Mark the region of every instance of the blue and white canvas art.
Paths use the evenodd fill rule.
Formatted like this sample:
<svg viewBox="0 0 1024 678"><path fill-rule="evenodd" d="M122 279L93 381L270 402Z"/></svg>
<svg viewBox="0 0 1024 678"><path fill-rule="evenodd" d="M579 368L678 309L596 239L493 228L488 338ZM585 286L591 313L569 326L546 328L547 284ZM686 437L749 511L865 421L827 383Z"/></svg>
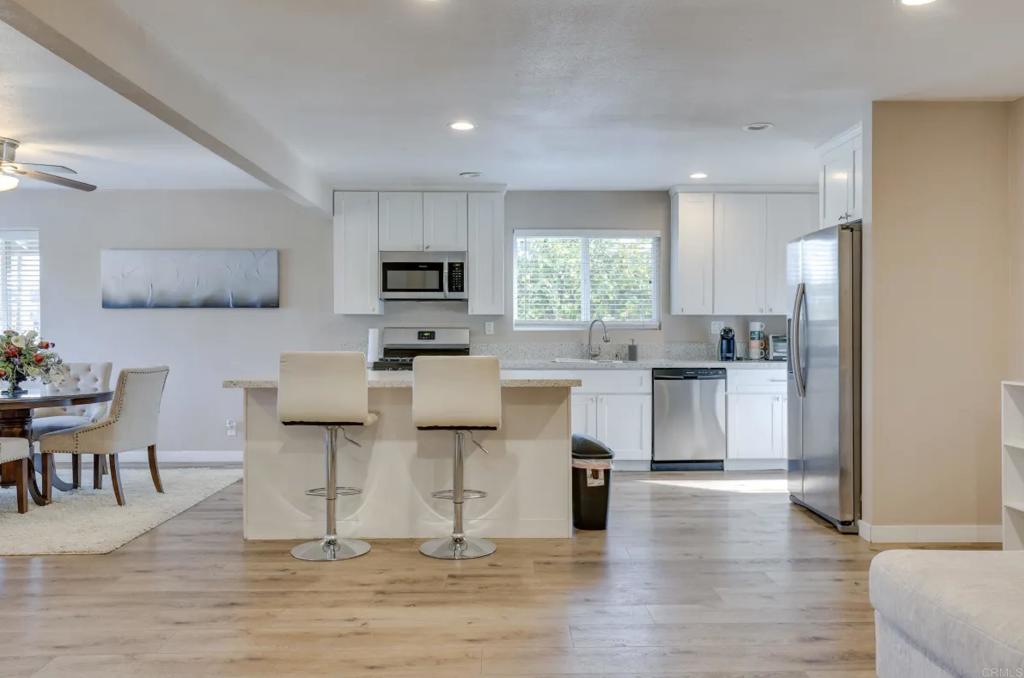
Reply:
<svg viewBox="0 0 1024 678"><path fill-rule="evenodd" d="M270 249L171 250L110 249L101 252L102 307L109 309L161 308L277 308L279 304L279 277L278 250Z"/></svg>

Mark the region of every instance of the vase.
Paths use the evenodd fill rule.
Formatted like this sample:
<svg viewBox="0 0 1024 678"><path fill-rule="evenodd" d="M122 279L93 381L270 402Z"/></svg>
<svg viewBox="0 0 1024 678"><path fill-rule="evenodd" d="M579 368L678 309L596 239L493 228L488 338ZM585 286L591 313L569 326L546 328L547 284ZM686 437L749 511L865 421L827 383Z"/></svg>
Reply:
<svg viewBox="0 0 1024 678"><path fill-rule="evenodd" d="M26 376L20 373L16 372L8 381L8 386L3 392L4 395L8 397L16 397L28 393L25 389L21 387L21 383L26 380Z"/></svg>

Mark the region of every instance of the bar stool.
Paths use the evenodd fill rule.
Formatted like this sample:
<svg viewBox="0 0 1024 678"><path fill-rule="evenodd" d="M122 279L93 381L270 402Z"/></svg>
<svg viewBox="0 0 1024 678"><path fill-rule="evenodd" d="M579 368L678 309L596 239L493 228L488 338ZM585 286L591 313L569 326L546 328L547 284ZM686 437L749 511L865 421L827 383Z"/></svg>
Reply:
<svg viewBox="0 0 1024 678"><path fill-rule="evenodd" d="M463 527L463 504L465 500L486 497L486 492L464 488L464 436L468 434L475 447L487 452L473 437L473 430L498 430L501 422L500 364L497 358L486 356L419 356L413 360L413 420L418 430L452 430L455 434L453 489L432 493L433 498L452 500L454 510L454 522L452 536L428 541L420 546L420 552L429 557L451 560L470 559L491 555L497 548L490 540L466 537Z"/></svg>
<svg viewBox="0 0 1024 678"><path fill-rule="evenodd" d="M299 544L290 551L294 558L310 561L333 561L350 559L367 553L371 546L364 541L337 538L335 509L337 496L349 496L361 493L361 489L337 486L337 440L339 430L345 440L361 448L359 443L348 436L345 427L372 425L377 419L377 415L368 411L368 390L365 355L357 352L287 352L281 354L278 387L278 416L283 425L319 426L325 428L325 487L308 490L306 495L326 498L326 526L324 539Z"/></svg>

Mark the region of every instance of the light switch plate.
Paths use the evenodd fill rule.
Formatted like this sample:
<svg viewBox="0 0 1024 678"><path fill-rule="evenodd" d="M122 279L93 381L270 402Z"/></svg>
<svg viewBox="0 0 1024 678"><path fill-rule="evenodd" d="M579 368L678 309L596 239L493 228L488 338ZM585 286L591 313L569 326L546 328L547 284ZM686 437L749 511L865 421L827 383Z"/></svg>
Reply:
<svg viewBox="0 0 1024 678"><path fill-rule="evenodd" d="M226 433L227 437L237 437L237 422L232 419L226 419Z"/></svg>
<svg viewBox="0 0 1024 678"><path fill-rule="evenodd" d="M485 335L494 335L494 321L489 321L485 323Z"/></svg>

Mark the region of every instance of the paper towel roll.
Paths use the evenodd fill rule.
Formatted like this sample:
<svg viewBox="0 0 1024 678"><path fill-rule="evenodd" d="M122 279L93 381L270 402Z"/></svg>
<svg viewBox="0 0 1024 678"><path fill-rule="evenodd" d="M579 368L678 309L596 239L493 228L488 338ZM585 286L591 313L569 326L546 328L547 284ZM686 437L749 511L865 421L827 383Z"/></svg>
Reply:
<svg viewBox="0 0 1024 678"><path fill-rule="evenodd" d="M366 353L366 357L368 366L372 365L373 362L379 359L380 355L380 332L378 328L370 328L368 331L368 341Z"/></svg>

